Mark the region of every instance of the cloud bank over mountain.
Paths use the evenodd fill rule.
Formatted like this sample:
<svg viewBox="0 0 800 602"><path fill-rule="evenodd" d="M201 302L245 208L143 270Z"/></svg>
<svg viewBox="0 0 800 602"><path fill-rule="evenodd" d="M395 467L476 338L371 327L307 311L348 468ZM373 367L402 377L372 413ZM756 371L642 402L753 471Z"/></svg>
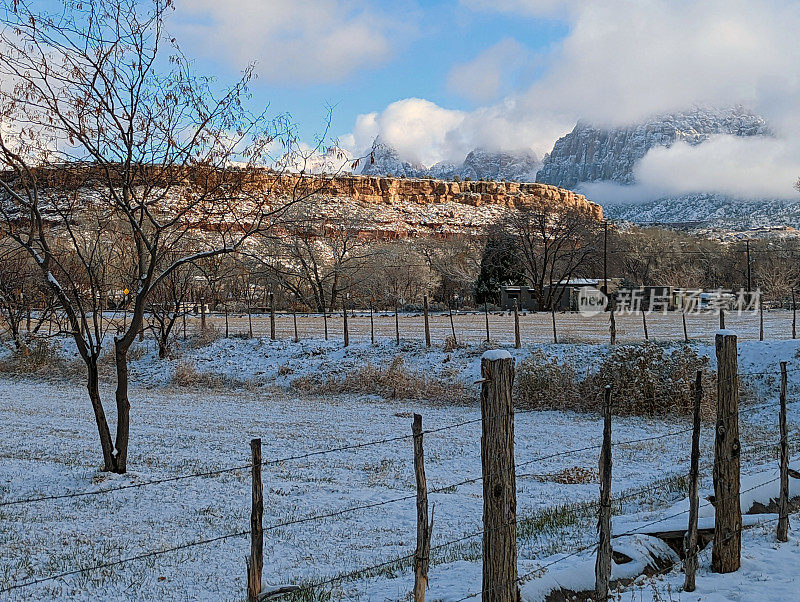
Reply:
<svg viewBox="0 0 800 602"><path fill-rule="evenodd" d="M400 99L384 109L360 116L351 134L343 139L356 152L365 152L377 135L397 149L401 159L428 165L443 160L455 160L473 148L502 149L529 149L541 155L550 150L555 139L571 129L579 118L601 127L614 127L639 122L653 116L699 106L727 107L740 104L765 117L776 138L770 140L718 138L696 146L677 144L668 149L652 149L637 168L637 182L652 193L703 188L753 196L793 196L793 178L800 174L800 47L795 40L800 27L800 10L796 2L785 0L710 0L700 3L687 0L607 0L602 3L508 0L496 4L478 0L464 0L464 6L479 10L500 10L524 17L544 16L568 20L570 33L548 56L531 58L545 61L549 68L528 89L474 110L456 111L419 98ZM490 96L498 79L490 79L485 89L477 89L476 96ZM473 64L477 73L496 58L490 57ZM467 73L456 71L457 86L465 87Z"/></svg>

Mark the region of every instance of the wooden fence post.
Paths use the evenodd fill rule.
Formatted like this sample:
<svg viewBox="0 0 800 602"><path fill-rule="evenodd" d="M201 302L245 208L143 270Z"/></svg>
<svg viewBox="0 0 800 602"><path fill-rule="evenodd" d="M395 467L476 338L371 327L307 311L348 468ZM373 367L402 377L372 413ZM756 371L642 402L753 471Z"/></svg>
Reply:
<svg viewBox="0 0 800 602"><path fill-rule="evenodd" d="M741 539L740 476L740 446L738 422L739 388L737 350L737 336L729 331L721 331L716 334L715 342L718 368L717 399L717 414L715 444L715 455L713 476L715 495L715 526L712 556L712 571L720 573L735 572L740 566Z"/></svg>
<svg viewBox="0 0 800 602"><path fill-rule="evenodd" d="M521 346L521 335L519 317L518 304L517 299L514 299L514 309L513 307L514 315L514 322L515 344L515 348L520 350Z"/></svg>
<svg viewBox="0 0 800 602"><path fill-rule="evenodd" d="M427 295L424 295L423 300L424 324L425 335L425 339L426 347L430 348L431 344L429 322L429 312L428 299Z"/></svg>
<svg viewBox="0 0 800 602"><path fill-rule="evenodd" d="M649 341L649 336L646 317L646 312L642 306L641 312L643 325L643 330L645 341Z"/></svg>
<svg viewBox="0 0 800 602"><path fill-rule="evenodd" d="M553 341L556 345L558 342L556 325L555 310L555 305L553 301L551 301L551 311L552 325L553 337Z"/></svg>
<svg viewBox="0 0 800 602"><path fill-rule="evenodd" d="M796 288L792 287L792 310L793 314L792 327L792 339L796 339L796 327L797 321L796 308L795 289Z"/></svg>
<svg viewBox="0 0 800 602"><path fill-rule="evenodd" d="M781 362L780 417L779 416L780 432L780 485L779 508L779 519L777 529L777 540L781 542L788 542L788 529L789 525L788 512L789 486L788 473L789 457L787 419L786 415L787 395L787 366L786 362Z"/></svg>
<svg viewBox="0 0 800 602"><path fill-rule="evenodd" d="M251 440L252 470L252 501L250 527L251 545L250 554L247 560L248 588L248 602L258 602L261 593L262 585L263 555L263 528L262 524L263 514L263 488L261 474L261 465L262 461L261 450L261 438Z"/></svg>
<svg viewBox="0 0 800 602"><path fill-rule="evenodd" d="M695 590L695 577L698 564L697 554L698 550L698 523L699 501L698 489L699 485L699 465L700 409L703 392L702 387L702 371L698 370L696 376L694 395L693 425L691 451L691 460L689 478L689 500L690 504L688 529L684 542L685 559L684 566L685 575L684 590L691 593Z"/></svg>
<svg viewBox="0 0 800 602"><path fill-rule="evenodd" d="M685 343L688 343L689 341L687 325L685 308L683 308L681 312L682 316L682 320L684 339Z"/></svg>
<svg viewBox="0 0 800 602"><path fill-rule="evenodd" d="M606 385L604 392L604 418L603 441L599 463L600 487L600 503L597 528L599 533L599 541L596 560L595 573L595 597L598 602L607 600L608 596L612 565L611 528L611 473L612 469L611 444L611 427L612 393L610 385Z"/></svg>
<svg viewBox="0 0 800 602"><path fill-rule="evenodd" d="M324 333L324 341L328 341L329 337L328 330L328 319L327 312L325 307L323 307L323 311Z"/></svg>
<svg viewBox="0 0 800 602"><path fill-rule="evenodd" d="M452 303L449 299L448 303L449 311L449 316L451 327L452 334L454 345L458 346L458 342L456 336L456 332L454 327L454 323L452 307Z"/></svg>
<svg viewBox="0 0 800 602"><path fill-rule="evenodd" d="M482 379L481 398L482 427L481 450L483 485L483 572L482 589L484 602L518 602L520 598L518 586L516 529L516 490L514 448L514 412L512 394L514 375L514 360L507 351L489 350L481 358L481 375Z"/></svg>
<svg viewBox="0 0 800 602"><path fill-rule="evenodd" d="M343 315L343 339L344 347L349 347L349 330L346 300L344 298L342 303Z"/></svg>
<svg viewBox="0 0 800 602"><path fill-rule="evenodd" d="M205 305L204 298L200 296L200 302L201 324L201 329L204 330L206 329L206 320Z"/></svg>
<svg viewBox="0 0 800 602"><path fill-rule="evenodd" d="M269 293L270 313L270 336L271 340L275 340L276 338L275 315L274 298L273 291Z"/></svg>
<svg viewBox="0 0 800 602"><path fill-rule="evenodd" d="M759 340L762 341L764 340L764 326L763 303L763 298L759 290L759 293Z"/></svg>
<svg viewBox="0 0 800 602"><path fill-rule="evenodd" d="M428 506L427 487L424 463L422 422L422 416L414 413L412 427L414 455L414 464L417 492L416 496L417 506L417 540L414 561L414 602L424 602L428 581L428 575L431 537L433 526L433 515L428 523Z"/></svg>
<svg viewBox="0 0 800 602"><path fill-rule="evenodd" d="M297 343L299 342L299 337L297 321L297 311L296 304L297 303L293 304L293 311L292 309L293 314L294 336L294 342Z"/></svg>
<svg viewBox="0 0 800 602"><path fill-rule="evenodd" d="M399 314L398 305L396 301L395 306L395 321L396 339L396 343L399 347L400 343L399 322Z"/></svg>
<svg viewBox="0 0 800 602"><path fill-rule="evenodd" d="M486 301L484 301L485 326L486 330L486 342L489 343L490 341L489 317L488 312L488 305Z"/></svg>
<svg viewBox="0 0 800 602"><path fill-rule="evenodd" d="M374 321L374 302L371 298L370 303L370 322L371 338L371 342L373 346L375 342Z"/></svg>
<svg viewBox="0 0 800 602"><path fill-rule="evenodd" d="M725 314L724 310L721 306L719 309L719 326L720 330L725 330Z"/></svg>
<svg viewBox="0 0 800 602"><path fill-rule="evenodd" d="M617 332L616 328L615 307L615 301L612 297L611 301L610 318L610 342L613 346L616 342L616 338Z"/></svg>

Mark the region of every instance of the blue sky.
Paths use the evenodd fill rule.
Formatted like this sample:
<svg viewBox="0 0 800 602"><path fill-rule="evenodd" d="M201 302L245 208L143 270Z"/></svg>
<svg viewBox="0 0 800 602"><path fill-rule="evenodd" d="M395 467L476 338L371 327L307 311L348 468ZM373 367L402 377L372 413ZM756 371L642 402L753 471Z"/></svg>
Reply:
<svg viewBox="0 0 800 602"><path fill-rule="evenodd" d="M357 116L382 108L397 100L410 97L424 98L446 108L466 111L474 109L479 103L448 86L448 76L454 66L471 60L502 40L515 40L526 55L546 54L568 34L570 24L557 17L520 16L516 14L471 8L455 0L443 2L402 3L404 7L391 9L392 17L402 22L404 39L399 40L393 51L380 65L369 65L355 69L336 81L293 81L261 74L252 87L254 107L269 102L272 111L292 113L304 139L311 141L324 125L327 105L335 105L331 134L336 137L351 131ZM221 80L236 78L238 64L224 55L216 55L192 42L187 46L195 53L197 70L218 75ZM506 95L529 85L545 66L543 60L533 62L504 77L500 94ZM202 20L197 14L188 14L179 7L176 17L176 29L180 30L184 22ZM269 57L253 57L261 64ZM234 10L236 1L227 4Z"/></svg>

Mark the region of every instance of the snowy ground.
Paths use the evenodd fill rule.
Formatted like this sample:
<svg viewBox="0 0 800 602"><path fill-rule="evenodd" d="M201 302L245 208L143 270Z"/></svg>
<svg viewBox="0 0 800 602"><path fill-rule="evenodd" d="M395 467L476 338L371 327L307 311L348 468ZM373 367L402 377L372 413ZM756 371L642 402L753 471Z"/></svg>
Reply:
<svg viewBox="0 0 800 602"><path fill-rule="evenodd" d="M159 361L150 346L134 364L130 474L115 477L98 472L98 447L85 392L80 384L0 378L0 588L53 574L249 529L250 477L246 470L91 496L3 506L3 501L82 491L248 464L250 438L262 437L264 461L410 434L411 412L421 412L427 430L478 419L479 411L473 400L461 406L385 400L372 397L299 397L284 385L299 374L341 372L368 359L379 365L399 352L391 341L375 347L363 342L342 350L340 343L228 339L200 349L181 349L179 359ZM318 582L410 554L416 535L411 440L403 440L264 466L265 526L386 501L380 506L270 530L265 535L265 582L270 583ZM516 458L519 468L520 574L531 572L553 555L593 542L598 452L596 448L542 460L536 458L598 444L603 429L598 416L561 412L518 413L516 424ZM234 538L0 594L9 599L240 600L244 591L247 538ZM480 423L472 423L425 436L429 488L445 490L430 496L436 507L429 600L455 600L480 590L480 536L467 538L454 545L436 547L481 530L481 482L446 487L480 475ZM625 496L622 512L644 520L662 515L684 496L682 476L688 467L689 437L686 421L619 417L614 423L614 491ZM738 586L755 575L777 582L793 576L781 563L800 561L796 539L777 547L768 534L757 529L745 535L745 569L733 576L698 575L698 597L677 593L680 576L676 573L624 595L649 600L654 586L666 600L669 587L674 599L743 599ZM337 581L316 591L338 600L407 600L412 581L410 568L400 565ZM402 343L406 365L467 384L478 378L479 349L427 352L420 343ZM742 413L743 473L775 465L769 445L777 441L777 416L773 405ZM741 372L776 371L780 359L797 368L798 341L742 342ZM177 362L191 362L198 370L226 374L258 386L210 391L178 389L168 385ZM578 369L590 368L605 345L545 345L547 351L573 361ZM776 402L776 378L757 379L758 403ZM711 431L703 431L703 485L710 488ZM790 438L798 440L800 406L789 405ZM790 394L795 396L800 373L793 373ZM277 375L281 366L293 366L294 375ZM757 598L776 599L766 587ZM622 442L664 435L658 439L628 444ZM699 351L714 355L710 345L700 344ZM513 351L521 358L528 350Z"/></svg>

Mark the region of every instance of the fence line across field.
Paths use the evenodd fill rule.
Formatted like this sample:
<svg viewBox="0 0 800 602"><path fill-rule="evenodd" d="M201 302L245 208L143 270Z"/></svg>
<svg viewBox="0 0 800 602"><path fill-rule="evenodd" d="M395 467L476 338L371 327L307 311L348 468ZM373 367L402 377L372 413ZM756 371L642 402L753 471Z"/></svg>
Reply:
<svg viewBox="0 0 800 602"><path fill-rule="evenodd" d="M196 478L202 478L252 469L253 463L157 479L140 483L134 483L101 489L26 498L0 502L0 507L14 506L30 503L104 494ZM400 441L413 439L413 433L342 446L274 459L263 461L260 466L267 466L334 453L380 445ZM613 442L613 445L629 445L666 438L689 432L693 429L689 427L677 431L633 440ZM522 466L563 455L568 455L600 448L596 445L570 450L532 459L516 466ZM422 434L434 434L481 422L484 418L476 418L441 427L424 430ZM767 403L740 409L739 414L771 407L774 404ZM738 377L749 376L780 375L780 372L765 371L761 372L740 373ZM514 410L516 415L531 413L539 410L533 409ZM478 481L471 479L448 487L458 486ZM657 400L670 400L673 396L651 398ZM787 372L800 371L800 368L789 368Z"/></svg>
<svg viewBox="0 0 800 602"><path fill-rule="evenodd" d="M93 570L104 568L168 553L191 547L209 544L228 539L253 534L253 530L249 529L208 539L185 543L171 548L156 550L111 562L66 572L13 585L1 591L5 592ZM92 495L203 476L210 476L253 468L256 464L252 464L188 475L182 475L136 484L94 491L26 499L0 503L5 506L54 499ZM408 495L367 504L358 505L321 514L315 514L273 524L259 529L262 533L302 523L328 519L358 511L414 499L418 494ZM418 435L412 434L334 448L258 463L258 467L324 454L411 439ZM602 445L598 444L535 457L516 465L517 468L550 459L600 449ZM677 431L647 437L611 442L609 433L609 446L621 446L674 437L687 432L693 429L682 429ZM463 485L479 482L493 475L484 471L480 477L463 480L458 482L428 489L426 493L435 494L450 492ZM434 429L424 430L419 434L431 434L479 422L483 422L488 418L485 414L482 418L470 420ZM726 415L718 413L717 420L723 420L747 412L774 406L774 404L764 404L735 411ZM770 375L783 374L785 387L786 370L784 363L782 372L769 371L737 374L730 380L738 380L743 376ZM359 574L408 559L415 555L408 555L357 571L351 574ZM486 529L430 548L437 549L469 539L486 532ZM663 517L655 522L636 528L640 529L686 514L682 512L671 517ZM775 444L772 443L748 450L774 448ZM617 501L634 496L634 491L613 500ZM741 494L778 479L774 479L739 493ZM312 586L317 588L334 580L329 580ZM532 409L516 412L521 413L536 411ZM523 478L530 475L518 474L514 475ZM583 551L589 547L572 552L574 554ZM338 576L335 580L340 580L347 577ZM783 398L783 409L787 404ZM473 597L479 594L472 594L466 598ZM567 556L552 563L560 562ZM545 565L539 568L545 568L551 565Z"/></svg>

